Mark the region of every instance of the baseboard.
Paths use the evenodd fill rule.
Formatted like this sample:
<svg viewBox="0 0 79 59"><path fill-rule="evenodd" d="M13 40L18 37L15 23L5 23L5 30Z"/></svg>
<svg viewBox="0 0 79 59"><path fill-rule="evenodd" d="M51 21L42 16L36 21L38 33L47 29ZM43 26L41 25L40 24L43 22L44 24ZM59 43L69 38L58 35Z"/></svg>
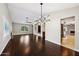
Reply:
<svg viewBox="0 0 79 59"><path fill-rule="evenodd" d="M5 38L4 37L0 44L0 56L1 54L8 43L11 38L12 37L8 34Z"/></svg>
<svg viewBox="0 0 79 59"><path fill-rule="evenodd" d="M53 42L49 40L46 40L53 43L54 43L58 45L60 45L66 48L79 52L79 50L75 48L74 49L72 48L66 47L62 45L59 43Z"/></svg>
<svg viewBox="0 0 79 59"><path fill-rule="evenodd" d="M72 48L66 47L62 45L60 46L62 46L69 49L79 52L79 50L75 48L74 49Z"/></svg>

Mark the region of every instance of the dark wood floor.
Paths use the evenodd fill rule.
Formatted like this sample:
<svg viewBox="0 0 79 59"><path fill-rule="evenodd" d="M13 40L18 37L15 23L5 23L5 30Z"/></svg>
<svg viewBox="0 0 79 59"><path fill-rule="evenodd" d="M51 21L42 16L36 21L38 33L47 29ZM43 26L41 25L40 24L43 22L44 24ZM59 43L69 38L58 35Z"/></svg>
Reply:
<svg viewBox="0 0 79 59"><path fill-rule="evenodd" d="M52 43L48 41L45 40L39 36L31 35L16 35L12 37L12 38L7 45L1 55L2 56L78 56L79 54L79 52L74 51L70 49L63 47L54 43Z"/></svg>

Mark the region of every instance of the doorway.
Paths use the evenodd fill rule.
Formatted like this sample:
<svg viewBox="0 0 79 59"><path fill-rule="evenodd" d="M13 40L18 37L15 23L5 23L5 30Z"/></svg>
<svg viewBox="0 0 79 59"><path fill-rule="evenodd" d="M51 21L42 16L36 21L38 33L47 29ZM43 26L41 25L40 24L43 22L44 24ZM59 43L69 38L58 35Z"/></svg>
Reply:
<svg viewBox="0 0 79 59"><path fill-rule="evenodd" d="M75 17L73 16L74 17L69 17L61 19L61 45L68 48L72 48L70 49L74 48L75 42Z"/></svg>

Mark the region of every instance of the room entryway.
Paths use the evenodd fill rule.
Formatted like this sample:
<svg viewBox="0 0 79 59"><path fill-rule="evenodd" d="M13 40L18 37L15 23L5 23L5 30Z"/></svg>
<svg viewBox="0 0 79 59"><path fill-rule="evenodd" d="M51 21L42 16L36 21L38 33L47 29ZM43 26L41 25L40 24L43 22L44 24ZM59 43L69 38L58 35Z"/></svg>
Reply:
<svg viewBox="0 0 79 59"><path fill-rule="evenodd" d="M74 17L69 17L61 19L61 45L68 48L72 48L70 49L74 48L75 42L75 17L73 16Z"/></svg>

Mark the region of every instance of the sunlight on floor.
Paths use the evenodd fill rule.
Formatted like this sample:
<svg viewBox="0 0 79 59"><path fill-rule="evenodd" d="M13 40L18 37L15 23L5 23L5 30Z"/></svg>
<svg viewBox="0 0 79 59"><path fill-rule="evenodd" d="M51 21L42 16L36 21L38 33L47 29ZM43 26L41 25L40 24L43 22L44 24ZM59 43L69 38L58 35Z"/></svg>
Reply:
<svg viewBox="0 0 79 59"><path fill-rule="evenodd" d="M30 41L29 42L30 38L29 40L29 35L24 35L26 36L21 36L20 41L20 42L26 44L24 45L29 45Z"/></svg>
<svg viewBox="0 0 79 59"><path fill-rule="evenodd" d="M62 38L62 45L69 48L74 48L75 43L74 45L75 41L74 43L75 40L75 37L74 36L70 36L70 35L66 38Z"/></svg>

